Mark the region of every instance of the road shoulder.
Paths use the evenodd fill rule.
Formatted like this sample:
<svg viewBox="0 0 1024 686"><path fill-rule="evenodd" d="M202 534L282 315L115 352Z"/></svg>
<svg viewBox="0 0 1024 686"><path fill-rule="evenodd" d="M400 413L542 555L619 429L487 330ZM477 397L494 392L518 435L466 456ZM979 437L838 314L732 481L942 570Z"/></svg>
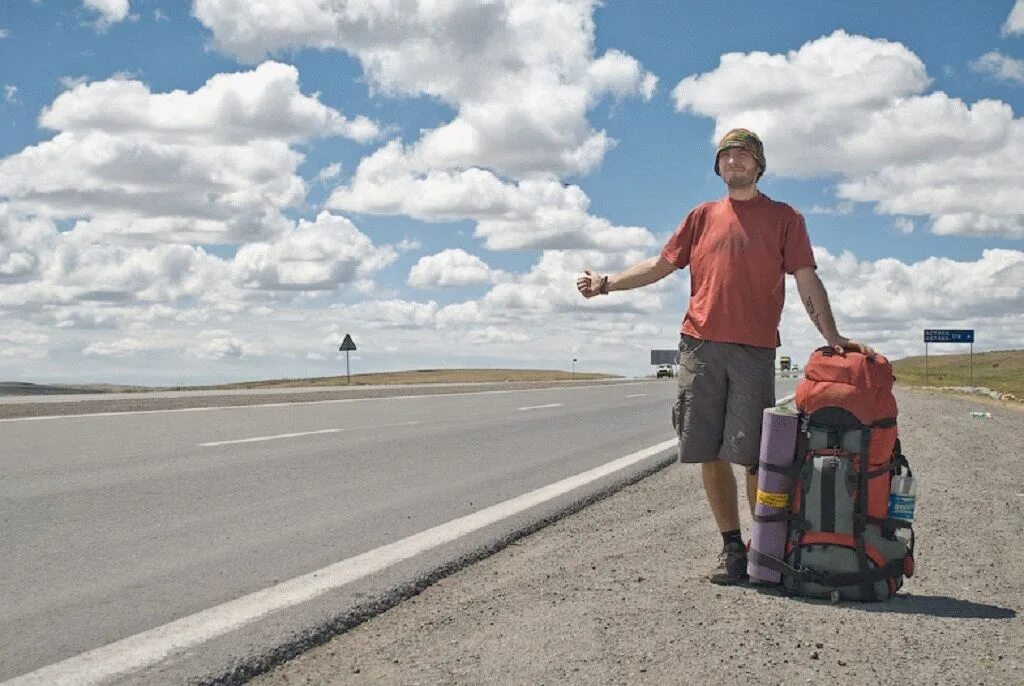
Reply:
<svg viewBox="0 0 1024 686"><path fill-rule="evenodd" d="M719 547L695 468L676 464L443 580L383 614L254 680L254 684L495 684L518 683L626 684L703 683L802 683L830 679L846 684L1016 683L1024 665L1024 552L1013 542L1021 540L1024 504L1019 462L1024 446L1021 418L1017 412L994 412L990 420L970 416L970 400L900 389L900 425L904 448L920 478L918 573L895 600L879 604L829 604L782 597L745 588L717 588L703 580Z"/></svg>

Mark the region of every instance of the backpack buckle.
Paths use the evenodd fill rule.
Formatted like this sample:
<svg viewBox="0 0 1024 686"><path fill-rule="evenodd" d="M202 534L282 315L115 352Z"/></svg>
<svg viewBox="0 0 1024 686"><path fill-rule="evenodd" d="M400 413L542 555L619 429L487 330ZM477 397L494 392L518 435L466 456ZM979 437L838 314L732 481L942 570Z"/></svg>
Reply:
<svg viewBox="0 0 1024 686"><path fill-rule="evenodd" d="M815 583L821 585L826 585L825 582L826 576L824 572L810 567L802 566L797 566L796 569L798 578L802 581L806 582Z"/></svg>

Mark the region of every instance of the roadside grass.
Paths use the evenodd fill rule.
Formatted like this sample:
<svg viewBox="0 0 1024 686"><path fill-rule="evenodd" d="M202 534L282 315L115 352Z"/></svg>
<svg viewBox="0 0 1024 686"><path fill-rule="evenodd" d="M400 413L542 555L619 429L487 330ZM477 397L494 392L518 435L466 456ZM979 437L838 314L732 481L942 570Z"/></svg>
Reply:
<svg viewBox="0 0 1024 686"><path fill-rule="evenodd" d="M1011 393L1019 399L1024 398L1024 350L1003 350L973 354L973 383L970 354L940 355L930 354L927 359L927 384L925 380L925 356L920 356L892 361L897 384L920 386L982 386L1005 393Z"/></svg>

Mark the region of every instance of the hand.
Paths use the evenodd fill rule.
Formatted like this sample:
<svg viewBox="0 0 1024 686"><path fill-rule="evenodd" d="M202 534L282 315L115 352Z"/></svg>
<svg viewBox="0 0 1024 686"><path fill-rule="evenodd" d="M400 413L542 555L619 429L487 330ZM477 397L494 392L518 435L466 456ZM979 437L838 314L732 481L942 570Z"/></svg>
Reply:
<svg viewBox="0 0 1024 686"><path fill-rule="evenodd" d="M577 289L584 297L588 299L600 294L601 283L603 278L600 274L587 270L584 274L578 277L576 283Z"/></svg>
<svg viewBox="0 0 1024 686"><path fill-rule="evenodd" d="M827 341L827 345L841 355L847 350L852 350L860 352L866 355L871 355L875 354L875 350L869 346L853 339L849 339L837 334L837 335L831 338Z"/></svg>

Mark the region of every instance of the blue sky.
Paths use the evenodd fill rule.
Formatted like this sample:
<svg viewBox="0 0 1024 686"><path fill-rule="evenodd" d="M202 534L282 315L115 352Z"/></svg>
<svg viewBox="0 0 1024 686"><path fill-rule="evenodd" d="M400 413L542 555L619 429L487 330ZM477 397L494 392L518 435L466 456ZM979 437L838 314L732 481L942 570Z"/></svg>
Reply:
<svg viewBox="0 0 1024 686"><path fill-rule="evenodd" d="M885 2L688 3L680 2L392 2L99 0L52 2L2 0L0 18L0 380L102 381L159 385L334 374L345 368L336 347L347 331L356 340L352 371L481 366L580 369L632 375L649 374L649 349L674 347L689 287L685 271L649 288L583 302L572 287L581 268L615 271L656 252L691 207L724 192L712 169L713 139L730 126L744 125L763 134L769 167L760 189L804 212L841 331L896 357L923 352L922 328L976 328L976 350L1024 347L1024 198L1024 2ZM800 359L821 342L792 296L781 324L783 351Z"/></svg>

